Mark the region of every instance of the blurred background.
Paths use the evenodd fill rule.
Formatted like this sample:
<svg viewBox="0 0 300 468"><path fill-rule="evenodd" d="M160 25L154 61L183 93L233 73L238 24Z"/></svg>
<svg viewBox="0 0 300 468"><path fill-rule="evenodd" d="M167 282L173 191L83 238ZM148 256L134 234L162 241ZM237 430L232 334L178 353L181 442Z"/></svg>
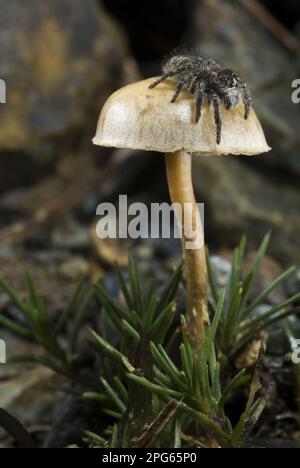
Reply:
<svg viewBox="0 0 300 468"><path fill-rule="evenodd" d="M243 232L248 236L251 253L267 230L272 229L271 251L265 263L261 281L268 281L289 264L300 264L300 231L299 186L300 164L299 147L300 107L291 102L291 82L300 76L300 4L298 0L287 0L283 2L246 0L84 0L0 0L0 78L5 80L7 87L7 103L0 105L0 275L13 284L20 294L24 294L24 273L31 270L41 294L48 295L53 315L58 314L77 278L82 274L92 281L109 274L115 260L126 267L128 250L132 249L143 267L154 271L158 279L180 254L179 242L171 240L123 241L101 241L95 235L96 207L102 201L117 201L119 194L128 194L130 201L169 201L162 154L93 147L91 140L94 134L99 112L105 100L117 88L144 77L155 76L160 73L161 59L176 47L198 50L241 72L251 87L254 98L254 106L260 118L272 151L266 155L248 158L194 158L194 182L198 201L205 203L205 219L206 239L211 251L224 259L230 259L234 248ZM34 398L33 386L46 378L42 370L23 380L19 372L9 376L9 381L1 387L0 406L21 408L26 421L24 398ZM15 314L4 296L0 291L0 309ZM300 272L289 286L290 291L299 290ZM11 346L29 346L14 343L11 336Z"/></svg>

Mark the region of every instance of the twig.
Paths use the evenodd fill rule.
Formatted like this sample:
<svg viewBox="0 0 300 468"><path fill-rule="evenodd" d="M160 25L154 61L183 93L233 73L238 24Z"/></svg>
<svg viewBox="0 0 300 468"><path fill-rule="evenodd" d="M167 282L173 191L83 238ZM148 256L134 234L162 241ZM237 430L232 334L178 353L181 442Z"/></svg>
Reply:
<svg viewBox="0 0 300 468"><path fill-rule="evenodd" d="M240 3L254 16L281 42L291 51L296 54L300 55L300 42L288 29L284 27L282 23L275 18L269 11L256 0L239 0Z"/></svg>
<svg viewBox="0 0 300 468"><path fill-rule="evenodd" d="M157 439L167 424L171 421L175 414L180 403L172 399L163 409L155 419L148 425L147 424L145 428L139 437L132 443L132 448L145 448L150 447L153 443L153 441Z"/></svg>
<svg viewBox="0 0 300 468"><path fill-rule="evenodd" d="M105 190L104 185L107 180L117 180L117 175L123 172L119 169L128 160L135 157L133 152L122 152L121 150L115 152L105 166L99 170L91 158L86 158L86 155L76 159L72 160L67 174L60 178L57 174L46 179L36 186L34 186L23 202L22 210L27 214L26 219L12 223L12 224L0 229L0 245L11 246L22 243L31 238L34 233L45 230L63 220L70 211L80 206L86 195L90 191L100 186Z"/></svg>

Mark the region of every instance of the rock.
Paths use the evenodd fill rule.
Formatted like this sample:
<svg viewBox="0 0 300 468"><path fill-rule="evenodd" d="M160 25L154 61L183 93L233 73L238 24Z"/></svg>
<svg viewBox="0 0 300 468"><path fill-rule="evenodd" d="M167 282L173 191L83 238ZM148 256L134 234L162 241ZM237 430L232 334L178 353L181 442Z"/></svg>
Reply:
<svg viewBox="0 0 300 468"><path fill-rule="evenodd" d="M113 90L128 81L136 69L126 51L126 41L120 30L104 11L101 5L91 0L46 0L42 2L12 0L1 5L0 34L1 78L7 83L7 103L1 107L0 148L28 152L38 152L46 157L53 152L54 139L73 132L74 139L78 141L88 125L89 137L92 137L93 128L101 103Z"/></svg>
<svg viewBox="0 0 300 468"><path fill-rule="evenodd" d="M77 251L87 251L89 248L89 236L87 228L74 220L70 218L66 220L64 224L60 225L55 229L55 227L51 235L52 245L55 249L65 249Z"/></svg>
<svg viewBox="0 0 300 468"><path fill-rule="evenodd" d="M90 238L92 249L96 259L100 261L103 264L113 267L116 261L121 268L127 267L128 262L128 252L130 251L130 247L132 243L127 239L102 238L98 237L96 229L96 225L92 225L90 232Z"/></svg>
<svg viewBox="0 0 300 468"><path fill-rule="evenodd" d="M58 400L54 413L53 422L53 428L46 438L44 445L45 448L63 448L75 443L82 447L83 441L84 431L90 430L98 434L109 422L109 418L102 414L100 406L94 403L83 399L83 398L71 395L68 395ZM79 391L82 391L82 389L74 387Z"/></svg>
<svg viewBox="0 0 300 468"><path fill-rule="evenodd" d="M82 276L87 276L89 272L89 264L83 257L79 256L73 256L68 260L62 263L60 267L61 274L67 279L75 281Z"/></svg>
<svg viewBox="0 0 300 468"><path fill-rule="evenodd" d="M220 256L215 255L210 257L210 262L217 289L217 290L220 294L222 288L226 287L227 286L230 279L231 269L231 262Z"/></svg>
<svg viewBox="0 0 300 468"><path fill-rule="evenodd" d="M20 190L14 190L12 194L9 195L10 200L6 200L0 201L1 218L0 227L9 221L9 212L5 212L11 207L9 205L14 203L23 190L24 194L31 185L37 182L43 178L45 172L50 171L50 166L46 160L42 166L41 162L27 154L22 152L21 154L16 151L1 151L1 142L0 145L0 194L8 195L6 191L12 188L17 188ZM0 109L0 119L2 120L3 111L8 108L3 105ZM16 212L19 210L19 206L15 206ZM1 125L0 127L0 135L1 133Z"/></svg>
<svg viewBox="0 0 300 468"><path fill-rule="evenodd" d="M242 447L245 448L249 448L253 449L257 448L261 448L284 449L282 448L289 449L298 449L300 448L300 444L297 440L293 441L294 440L278 439L259 439L255 438L257 439L251 439L247 440L247 443Z"/></svg>
<svg viewBox="0 0 300 468"><path fill-rule="evenodd" d="M248 236L251 246L256 247L268 230L272 229L272 235L269 252L275 260L287 265L300 261L300 232L299 193L298 189L292 185L285 184L284 189L282 184L264 176L249 165L243 165L237 157L195 157L193 171L195 188L197 195L197 201L205 203L205 226L210 232L210 237L221 246L227 245L235 248L244 232Z"/></svg>

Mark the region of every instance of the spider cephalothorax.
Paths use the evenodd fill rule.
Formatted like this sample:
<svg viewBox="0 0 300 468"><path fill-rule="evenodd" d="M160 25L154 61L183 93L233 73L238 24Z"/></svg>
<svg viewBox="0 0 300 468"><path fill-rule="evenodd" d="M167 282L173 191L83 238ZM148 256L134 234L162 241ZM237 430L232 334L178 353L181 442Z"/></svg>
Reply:
<svg viewBox="0 0 300 468"><path fill-rule="evenodd" d="M153 88L168 78L174 81L176 85L175 92L171 102L175 102L181 91L186 90L190 92L195 98L195 121L198 122L201 116L202 105L206 103L213 106L217 132L217 143L220 145L222 124L220 109L220 105L223 104L227 110L235 108L243 101L245 108L245 119L248 119L252 104L252 100L247 83L243 81L239 74L218 64L213 59L205 59L195 56L191 56L177 55L168 60L163 67L163 72L161 77L149 86Z"/></svg>

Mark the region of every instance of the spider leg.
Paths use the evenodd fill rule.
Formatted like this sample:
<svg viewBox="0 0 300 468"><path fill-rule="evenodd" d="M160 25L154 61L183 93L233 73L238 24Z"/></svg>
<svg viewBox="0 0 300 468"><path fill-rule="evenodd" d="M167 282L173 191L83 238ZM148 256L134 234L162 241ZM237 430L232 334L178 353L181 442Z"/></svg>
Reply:
<svg viewBox="0 0 300 468"><path fill-rule="evenodd" d="M163 74L161 77L150 85L149 84L149 89L151 89L155 87L159 84L163 82L166 79L170 77L174 76L179 72L170 72Z"/></svg>
<svg viewBox="0 0 300 468"><path fill-rule="evenodd" d="M193 77L189 86L189 89L192 95L196 94L197 90L197 86L199 90L200 87L201 89L203 94L204 90L204 83L207 78L207 73L202 71L199 71L194 78Z"/></svg>
<svg viewBox="0 0 300 468"><path fill-rule="evenodd" d="M220 101L219 97L215 95L212 99L212 102L214 110L214 115L216 127L217 137L217 142L218 146L221 142L221 138L222 124L220 109Z"/></svg>
<svg viewBox="0 0 300 468"><path fill-rule="evenodd" d="M199 77L197 76L193 78L190 84L189 89L192 95L194 94L197 86L197 82Z"/></svg>
<svg viewBox="0 0 300 468"><path fill-rule="evenodd" d="M201 117L203 100L204 100L204 90L203 83L201 83L198 85L198 89L196 91L196 107L195 122L198 123Z"/></svg>
<svg viewBox="0 0 300 468"><path fill-rule="evenodd" d="M190 80L189 76L188 78L184 78L179 81L176 87L175 93L174 94L171 100L171 103L174 103L179 95L183 87L187 86Z"/></svg>
<svg viewBox="0 0 300 468"><path fill-rule="evenodd" d="M149 84L149 89L151 89L155 87L166 79L177 75L185 71L186 67L182 67L174 71L170 71L166 73L165 73L158 79L150 85Z"/></svg>
<svg viewBox="0 0 300 468"><path fill-rule="evenodd" d="M242 93L245 110L245 113L244 118L247 120L249 116L251 110L252 104L252 99L248 86L245 84L244 84L242 89Z"/></svg>

